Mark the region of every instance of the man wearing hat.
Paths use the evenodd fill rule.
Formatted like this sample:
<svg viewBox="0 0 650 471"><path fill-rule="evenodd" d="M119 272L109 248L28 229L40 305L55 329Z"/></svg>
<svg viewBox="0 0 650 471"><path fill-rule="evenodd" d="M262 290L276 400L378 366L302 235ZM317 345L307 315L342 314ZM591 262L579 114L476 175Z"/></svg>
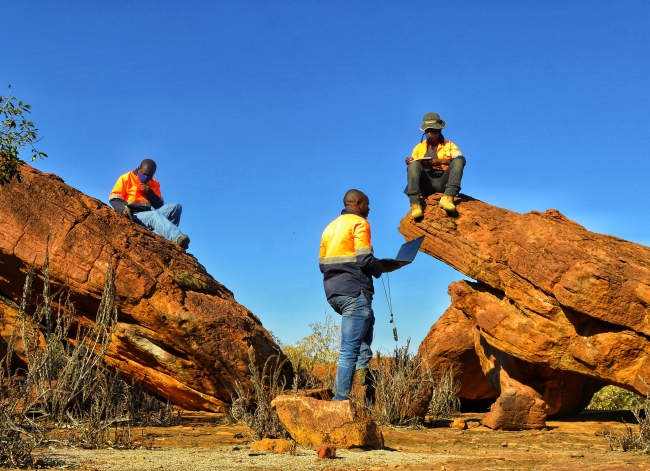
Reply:
<svg viewBox="0 0 650 471"><path fill-rule="evenodd" d="M423 217L422 199L434 193L444 193L439 203L440 207L446 211L454 211L455 207L453 199L460 191L463 172L466 161L458 147L452 142L445 139L440 130L447 126L437 113L430 112L423 116L423 123L420 128L424 132L421 142L413 148L412 156L406 158L407 170L407 186L404 193L409 197L411 205L411 218L416 219Z"/></svg>

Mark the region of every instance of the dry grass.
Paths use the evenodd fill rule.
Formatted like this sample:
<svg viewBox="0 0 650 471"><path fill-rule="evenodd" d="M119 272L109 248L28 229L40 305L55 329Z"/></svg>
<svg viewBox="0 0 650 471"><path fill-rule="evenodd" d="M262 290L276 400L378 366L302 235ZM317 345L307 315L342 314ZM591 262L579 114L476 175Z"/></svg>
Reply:
<svg viewBox="0 0 650 471"><path fill-rule="evenodd" d="M271 402L274 398L283 393L287 382L282 374L282 369L288 359L281 361L279 356L275 355L268 358L265 363L261 372L255 363L252 348L248 348L250 379L253 386L253 392L245 391L241 384L236 380L235 387L237 397L232 399L232 403L225 420L232 423L241 423L249 427L252 431L252 438L259 440L265 438L285 438L287 434L279 419L277 414L271 407Z"/></svg>
<svg viewBox="0 0 650 471"><path fill-rule="evenodd" d="M626 431L622 434L614 435L611 431L604 433L605 438L609 441L610 449L614 450L618 447L625 452L629 451L640 450L650 454L650 387L643 378L640 378L646 386L646 397L639 399L638 396L630 400L630 409L636 419L639 426L639 431L635 433L630 425L626 425Z"/></svg>
<svg viewBox="0 0 650 471"><path fill-rule="evenodd" d="M460 383L454 379L453 370L453 365L446 369L440 378L432 378L433 382L433 386L432 397L428 407L427 413L431 420L436 420L445 419L458 416L460 413L460 399L456 396L461 387Z"/></svg>
<svg viewBox="0 0 650 471"><path fill-rule="evenodd" d="M417 427L421 422L417 409L427 407L424 403L431 393L432 385L432 379L429 371L425 363L415 359L415 355L409 352L410 344L410 338L404 347L396 347L391 357L382 357L381 353L377 352L375 360L370 366L370 373L374 390L374 399L366 399L366 408L375 422L380 425L402 426L406 425Z"/></svg>
<svg viewBox="0 0 650 471"><path fill-rule="evenodd" d="M18 306L19 320L7 345L7 353L0 363L0 464L22 467L32 464L32 451L35 445L50 443L96 448L107 446L129 448L149 445L149 439L143 436L135 437L130 428L135 425L169 425L178 423L180 417L171 406L144 392L142 385L125 382L120 372L108 371L103 361L117 318L113 272L109 264L102 298L94 321L79 322L69 294L62 290L52 293L49 275L49 254L46 254L43 276L44 288L35 308L31 309L32 286L35 274L32 265L27 276L20 306ZM17 357L15 348L18 341L23 343L22 360Z"/></svg>

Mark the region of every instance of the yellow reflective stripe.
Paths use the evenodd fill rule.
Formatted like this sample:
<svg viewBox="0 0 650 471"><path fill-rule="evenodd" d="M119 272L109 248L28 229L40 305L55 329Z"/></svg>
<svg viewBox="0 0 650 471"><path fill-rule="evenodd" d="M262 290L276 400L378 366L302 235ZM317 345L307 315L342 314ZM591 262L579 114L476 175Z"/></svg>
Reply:
<svg viewBox="0 0 650 471"><path fill-rule="evenodd" d="M123 198L121 194L117 193L111 193L109 196L109 200L112 199L118 199L123 200Z"/></svg>
<svg viewBox="0 0 650 471"><path fill-rule="evenodd" d="M373 248L371 247L364 247L360 248L357 248L355 251L357 255L360 255L373 254Z"/></svg>
<svg viewBox="0 0 650 471"><path fill-rule="evenodd" d="M356 262L356 256L335 256L333 257L319 258L319 263L325 265L338 264L345 263Z"/></svg>

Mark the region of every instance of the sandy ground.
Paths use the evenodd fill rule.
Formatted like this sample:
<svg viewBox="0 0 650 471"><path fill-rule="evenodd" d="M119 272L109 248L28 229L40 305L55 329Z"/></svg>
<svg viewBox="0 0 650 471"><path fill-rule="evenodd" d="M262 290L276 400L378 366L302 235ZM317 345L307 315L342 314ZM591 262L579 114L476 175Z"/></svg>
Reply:
<svg viewBox="0 0 650 471"><path fill-rule="evenodd" d="M298 448L296 455L250 451L251 441L246 427L221 424L217 415L197 413L185 416L181 425L176 427L145 429L154 437L154 450L89 450L62 448L37 449L34 455L43 459L53 468L89 471L118 470L133 471L156 470L180 470L184 471L223 470L387 470L393 469L450 471L472 470L604 470L650 471L650 455L639 452L610 451L608 442L602 436L603 430L611 430L615 433L624 431L623 419L628 423L634 421L629 413L591 412L558 421L549 421L547 431L506 432L492 431L481 426L462 431L448 428L445 422L439 422L433 427L416 430L384 428L386 450L337 450L337 458L330 460L319 460L310 448ZM483 414L462 414L467 421L478 422Z"/></svg>

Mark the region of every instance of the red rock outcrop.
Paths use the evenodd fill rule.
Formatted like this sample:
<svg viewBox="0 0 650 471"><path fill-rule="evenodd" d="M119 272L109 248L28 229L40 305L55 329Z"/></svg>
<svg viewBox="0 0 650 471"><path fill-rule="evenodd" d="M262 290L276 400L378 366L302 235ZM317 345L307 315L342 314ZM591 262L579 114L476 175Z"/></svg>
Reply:
<svg viewBox="0 0 650 471"><path fill-rule="evenodd" d="M604 384L614 384L642 394L646 392L642 378L650 379L650 248L614 237L593 233L554 210L521 214L495 207L468 197L458 199L457 214L451 217L435 206L436 196L430 198L424 219L417 222L407 216L402 221L399 229L407 239L425 235L421 250L453 267L476 281L452 283L449 288L453 308L463 313L467 320L448 333L435 334L439 337L464 338L468 329L476 330L475 350L490 385L504 394L501 376L503 371L513 381L530 388L548 407L549 414L580 411L587 403L592 394ZM431 332L442 332L446 327L440 326ZM468 351L463 346L456 354Z"/></svg>
<svg viewBox="0 0 650 471"><path fill-rule="evenodd" d="M475 351L474 340L475 323L462 312L451 305L432 327L420 346L418 352L418 358L427 365L435 377L440 377L450 367L454 367L454 377L460 384L461 388L457 394L459 398L472 400L496 398L500 394L488 382L482 370L480 361Z"/></svg>
<svg viewBox="0 0 650 471"><path fill-rule="evenodd" d="M323 444L328 444L343 448L365 447L384 448L383 433L363 408L354 406L351 401L324 401L309 397L288 395L282 395L275 398L270 404L276 411L281 422L292 438L298 443L304 446L315 446Z"/></svg>
<svg viewBox="0 0 650 471"><path fill-rule="evenodd" d="M49 239L50 276L55 287L65 286L72 294L79 322L92 323L101 298L108 262L113 261L119 318L106 358L108 363L123 370L125 375L143 381L150 391L170 399L176 404L190 410L219 410L232 399L235 379L248 386L248 346L252 350L256 362L261 366L270 355L282 354L279 348L254 314L236 302L231 292L210 276L198 261L175 244L120 216L107 205L68 186L57 176L40 172L26 165L21 169L22 184L15 181L0 188L0 295L14 301L20 300L27 270L33 261L38 269L43 265ZM0 334L5 338L10 325L2 325ZM284 371L290 384L291 369L289 364ZM11 311L10 303L3 302L3 310Z"/></svg>

